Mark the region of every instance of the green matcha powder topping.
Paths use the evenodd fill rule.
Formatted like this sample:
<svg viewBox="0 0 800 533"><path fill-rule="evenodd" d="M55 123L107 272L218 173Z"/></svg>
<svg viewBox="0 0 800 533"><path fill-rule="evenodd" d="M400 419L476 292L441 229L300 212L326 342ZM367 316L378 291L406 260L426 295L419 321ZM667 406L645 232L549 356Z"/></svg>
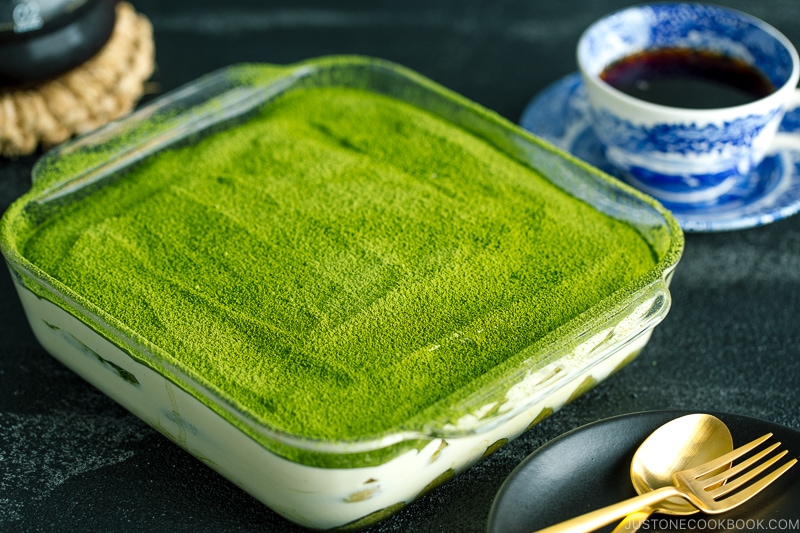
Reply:
<svg viewBox="0 0 800 533"><path fill-rule="evenodd" d="M265 425L292 434L317 439L348 440L371 437L403 426L411 417L474 380L619 289L637 281L655 265L654 253L638 232L571 197L532 170L456 126L409 104L358 89L318 88L291 91L263 108L253 119L191 145L160 153L112 184L63 209L35 229L24 244L23 256L149 341L174 364Z"/></svg>

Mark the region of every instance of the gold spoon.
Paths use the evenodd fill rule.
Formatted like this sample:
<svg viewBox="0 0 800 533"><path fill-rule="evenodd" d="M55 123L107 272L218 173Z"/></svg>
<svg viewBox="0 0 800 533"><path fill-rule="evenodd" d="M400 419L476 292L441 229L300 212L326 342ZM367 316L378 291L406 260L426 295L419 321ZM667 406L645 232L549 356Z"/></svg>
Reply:
<svg viewBox="0 0 800 533"><path fill-rule="evenodd" d="M673 485L673 473L697 466L731 451L733 447L732 435L726 425L716 417L705 414L691 414L673 420L656 429L640 446L634 455L630 472L633 485L639 495L666 486ZM681 498L672 498L630 514L614 529L612 533L629 533L637 531L651 514L655 512L673 515L689 515L699 512L695 506Z"/></svg>

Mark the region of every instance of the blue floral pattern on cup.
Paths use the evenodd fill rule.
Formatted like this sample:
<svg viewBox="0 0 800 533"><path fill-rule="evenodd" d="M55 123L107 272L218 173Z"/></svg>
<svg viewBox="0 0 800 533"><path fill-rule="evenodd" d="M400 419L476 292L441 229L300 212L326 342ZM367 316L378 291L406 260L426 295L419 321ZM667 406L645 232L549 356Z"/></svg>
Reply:
<svg viewBox="0 0 800 533"><path fill-rule="evenodd" d="M671 152L681 154L703 152L708 153L713 151L728 152L742 147L748 151L753 141L770 122L774 121L782 111L782 107L773 110L767 115L750 115L746 117L716 124L699 125L695 123L683 124L660 124L648 127L624 120L605 110L595 114L596 128L601 133L603 141L627 151L639 153L652 152Z"/></svg>
<svg viewBox="0 0 800 533"><path fill-rule="evenodd" d="M578 45L578 61L592 108L592 122L596 134L604 146L607 159L623 172L628 180L665 203L676 205L708 202L737 186L763 158L792 98L800 75L797 52L786 38L762 21L740 12L715 6L699 4L664 3L634 6L611 14L594 23L583 34ZM666 107L638 100L607 85L599 77L604 68L613 62L643 50L674 47L707 50L731 56L757 66L772 82L776 89L773 94L742 106L697 110Z"/></svg>
<svg viewBox="0 0 800 533"><path fill-rule="evenodd" d="M746 180L740 182L728 192L703 203L664 204L673 214L685 232L731 231L771 223L797 214L800 210L800 108L786 113L779 129L779 136L783 141L750 174ZM606 160L605 150L591 127L591 111L584 85L578 73L573 73L551 84L529 102L520 118L521 126L581 159L621 179L629 179L630 175L622 172Z"/></svg>
<svg viewBox="0 0 800 533"><path fill-rule="evenodd" d="M783 85L790 78L793 67L793 60L789 51L756 21L738 12L700 4L654 4L617 12L597 22L590 33L585 34L587 50L593 61L588 67L591 72L598 74L610 63L634 52L649 48L682 47L715 51L737 57L760 67L776 87ZM614 41L607 39L608 35L615 35Z"/></svg>

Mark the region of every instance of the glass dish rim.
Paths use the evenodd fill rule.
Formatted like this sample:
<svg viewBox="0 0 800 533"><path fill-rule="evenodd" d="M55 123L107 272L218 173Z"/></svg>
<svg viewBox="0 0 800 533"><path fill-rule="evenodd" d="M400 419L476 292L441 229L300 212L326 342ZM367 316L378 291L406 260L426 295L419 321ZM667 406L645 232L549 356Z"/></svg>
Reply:
<svg viewBox="0 0 800 533"><path fill-rule="evenodd" d="M86 322L100 335L120 346L132 357L183 389L260 442L271 441L292 448L320 453L360 453L378 450L406 442L480 434L493 428L553 393L550 389L528 399L523 407L487 419L469 430L447 429L441 420L432 420L412 428L401 428L371 437L343 441L321 440L289 434L263 424L237 409L235 403L221 397L196 378L188 375L148 349L145 342L137 342L112 320L81 303L78 298L27 261L13 245L8 214L16 212L29 202L48 202L78 190L117 170L206 127L239 115L265 97L265 93L279 93L305 77L333 68L378 69L400 77L423 90L449 101L497 128L509 132L515 142L529 143L578 169L602 184L651 209L654 215L663 219L663 228L669 236L668 243L651 274L632 295L603 315L604 322L611 322L643 297L661 298L658 312L648 316L649 323L624 341L631 342L657 325L669 309L669 279L682 254L683 234L669 212L650 198L525 131L494 113L406 68L384 60L355 56L333 56L309 60L287 66L242 64L222 68L158 98L127 117L89 134L77 138L49 152L36 163L32 176L33 187L9 209L0 226L0 245L10 267L40 287L58 301L57 305ZM126 128L140 126L154 115L173 112L187 102L198 98L202 101L228 96L236 95L217 107L222 115L190 114L195 107L188 107L191 121L179 121L164 132L152 134L142 143L128 147L114 159L103 161L99 168L84 168L80 175L66 178L51 176L53 166L77 150L94 149L118 137ZM253 68L267 75L244 83ZM221 84L227 88L225 93L213 95L213 88ZM557 351L544 358L548 361L562 357L564 353ZM597 355L596 364L615 351ZM480 394L471 401L484 401ZM236 80L233 88L227 85L232 79ZM587 330L597 330L595 324Z"/></svg>

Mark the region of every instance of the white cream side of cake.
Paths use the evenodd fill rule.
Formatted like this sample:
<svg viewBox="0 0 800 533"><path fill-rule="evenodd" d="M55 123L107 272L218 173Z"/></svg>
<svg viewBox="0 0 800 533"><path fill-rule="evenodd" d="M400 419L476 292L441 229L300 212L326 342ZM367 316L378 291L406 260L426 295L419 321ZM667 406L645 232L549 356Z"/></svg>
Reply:
<svg viewBox="0 0 800 533"><path fill-rule="evenodd" d="M498 426L478 434L443 439L434 437L422 450L409 450L383 464L356 468L319 468L291 462L267 450L205 405L156 372L138 362L66 311L24 288L16 277L12 276L34 334L49 353L121 405L168 437L197 458L286 518L307 527L326 529L346 524L400 503L411 503L430 484L451 472L457 474L482 458L489 447L503 439L511 440L526 430L540 414L558 410L583 388L587 380L602 381L623 363L642 349L650 337L651 330L642 331L633 342L621 343L620 350L556 388L546 399L523 410ZM552 365L530 375L510 390L500 412L511 410L555 371ZM585 361L582 356L610 334L605 330L577 347L574 354L557 363L562 369L555 374L568 375ZM469 429L481 422L477 415L467 415L449 430ZM485 406L484 412L497 409L493 403ZM629 326L635 328L638 321L633 316ZM124 379L126 371L137 380ZM640 308L649 308L653 302L645 302ZM616 329L627 327L625 319Z"/></svg>

